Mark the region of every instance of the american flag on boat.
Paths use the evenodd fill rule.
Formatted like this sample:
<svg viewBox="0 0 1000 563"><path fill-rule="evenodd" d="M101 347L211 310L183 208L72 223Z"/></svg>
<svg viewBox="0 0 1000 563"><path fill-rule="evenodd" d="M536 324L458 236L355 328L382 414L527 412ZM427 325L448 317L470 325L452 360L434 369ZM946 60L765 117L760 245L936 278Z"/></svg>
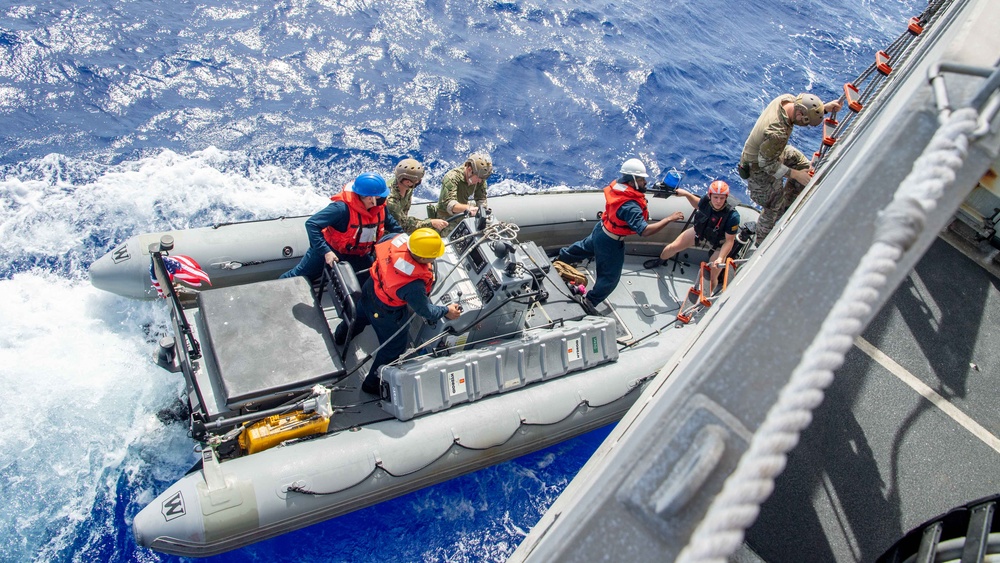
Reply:
<svg viewBox="0 0 1000 563"><path fill-rule="evenodd" d="M165 269L172 283L175 279L193 287L200 287L203 282L212 285L208 275L193 258L182 255L176 255L174 256L164 256L163 259ZM152 284L160 297L166 297L156 278L151 260L150 271L150 276Z"/></svg>

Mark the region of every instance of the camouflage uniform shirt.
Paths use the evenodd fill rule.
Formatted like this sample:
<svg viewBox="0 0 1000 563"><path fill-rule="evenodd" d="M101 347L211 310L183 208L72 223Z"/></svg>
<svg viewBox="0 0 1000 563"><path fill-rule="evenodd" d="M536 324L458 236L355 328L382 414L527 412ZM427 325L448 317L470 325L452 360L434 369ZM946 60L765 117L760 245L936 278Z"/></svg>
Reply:
<svg viewBox="0 0 1000 563"><path fill-rule="evenodd" d="M784 94L771 101L759 117L744 146L741 157L741 162L750 164L752 172L759 170L774 178L781 178L787 175L789 168L782 161L782 154L792 133L794 124L787 116L782 104L788 102L794 103L795 96L788 94Z"/></svg>
<svg viewBox="0 0 1000 563"><path fill-rule="evenodd" d="M446 173L442 180L442 186L437 206L437 218L447 219L456 213L449 211L449 206L453 203L467 204L471 196L474 198L476 207L485 207L487 202L487 182L484 180L477 184L468 184L465 180L464 165L454 169Z"/></svg>
<svg viewBox="0 0 1000 563"><path fill-rule="evenodd" d="M409 189L405 195L401 195L395 176L389 182L390 193L387 199L386 207L389 212L406 233L411 233L418 228L431 227L430 219L420 219L409 216L414 189Z"/></svg>

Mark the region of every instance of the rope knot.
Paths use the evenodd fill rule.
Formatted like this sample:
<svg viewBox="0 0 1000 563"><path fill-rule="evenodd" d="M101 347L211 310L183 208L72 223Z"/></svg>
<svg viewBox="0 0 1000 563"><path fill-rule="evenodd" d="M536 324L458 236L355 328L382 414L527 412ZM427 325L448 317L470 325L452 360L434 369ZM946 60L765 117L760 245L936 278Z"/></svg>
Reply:
<svg viewBox="0 0 1000 563"><path fill-rule="evenodd" d="M879 219L874 237L874 242L881 242L906 251L910 248L924 228L926 215L923 207L916 198L905 196L895 200L887 207L879 213Z"/></svg>

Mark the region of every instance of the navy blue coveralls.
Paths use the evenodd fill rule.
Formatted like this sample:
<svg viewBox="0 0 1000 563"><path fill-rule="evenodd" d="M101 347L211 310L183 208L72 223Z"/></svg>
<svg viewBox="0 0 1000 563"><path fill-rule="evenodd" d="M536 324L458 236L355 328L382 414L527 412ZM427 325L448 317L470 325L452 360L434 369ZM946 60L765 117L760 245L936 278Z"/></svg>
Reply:
<svg viewBox="0 0 1000 563"><path fill-rule="evenodd" d="M330 227L341 232L345 232L349 224L350 214L346 202L338 201L330 204L306 220L305 225L310 247L296 266L278 278L287 278L297 276L305 276L312 281L319 278L325 264L324 255L330 251L334 251L340 260L349 263L355 272L361 273L369 268L374 260L370 254L361 256L357 255L342 254L331 248L322 234L323 228ZM404 231L390 213L386 212L384 224L386 236Z"/></svg>
<svg viewBox="0 0 1000 563"><path fill-rule="evenodd" d="M607 298L617 285L620 279L625 257L625 248L623 240L612 238L604 231L602 222L598 221L590 235L586 238L560 250L558 259L572 265L587 259L596 257L596 281L593 287L587 292L586 299L595 306ZM648 222L644 219L640 205L632 200L621 205L616 214L619 219L628 224L633 231L640 234L647 228Z"/></svg>
<svg viewBox="0 0 1000 563"><path fill-rule="evenodd" d="M382 347L375 355L372 365L362 386L363 391L378 395L378 368L395 360L404 352L407 342L408 330L399 330L408 319L408 308L429 321L438 322L448 311L447 307L432 304L429 300L424 282L418 279L408 283L399 289L395 294L408 304L400 307L391 307L382 302L375 294L373 279L369 278L362 287L362 296L358 304L358 311L353 334L358 334L371 324ZM342 335L336 339L341 341ZM392 340L386 343L390 336Z"/></svg>

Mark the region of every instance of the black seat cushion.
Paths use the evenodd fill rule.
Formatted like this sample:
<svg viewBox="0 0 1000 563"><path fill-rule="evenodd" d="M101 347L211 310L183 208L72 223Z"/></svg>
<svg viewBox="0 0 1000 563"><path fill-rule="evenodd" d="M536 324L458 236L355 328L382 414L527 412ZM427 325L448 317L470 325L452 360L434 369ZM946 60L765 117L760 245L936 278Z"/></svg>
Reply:
<svg viewBox="0 0 1000 563"><path fill-rule="evenodd" d="M311 387L317 383L342 377L346 371L335 349L329 327L321 309L317 308L309 282L303 276L202 291L198 296L203 336L210 341L205 353L213 354L215 371L212 375L230 408L236 408L249 401L260 401L273 393Z"/></svg>

